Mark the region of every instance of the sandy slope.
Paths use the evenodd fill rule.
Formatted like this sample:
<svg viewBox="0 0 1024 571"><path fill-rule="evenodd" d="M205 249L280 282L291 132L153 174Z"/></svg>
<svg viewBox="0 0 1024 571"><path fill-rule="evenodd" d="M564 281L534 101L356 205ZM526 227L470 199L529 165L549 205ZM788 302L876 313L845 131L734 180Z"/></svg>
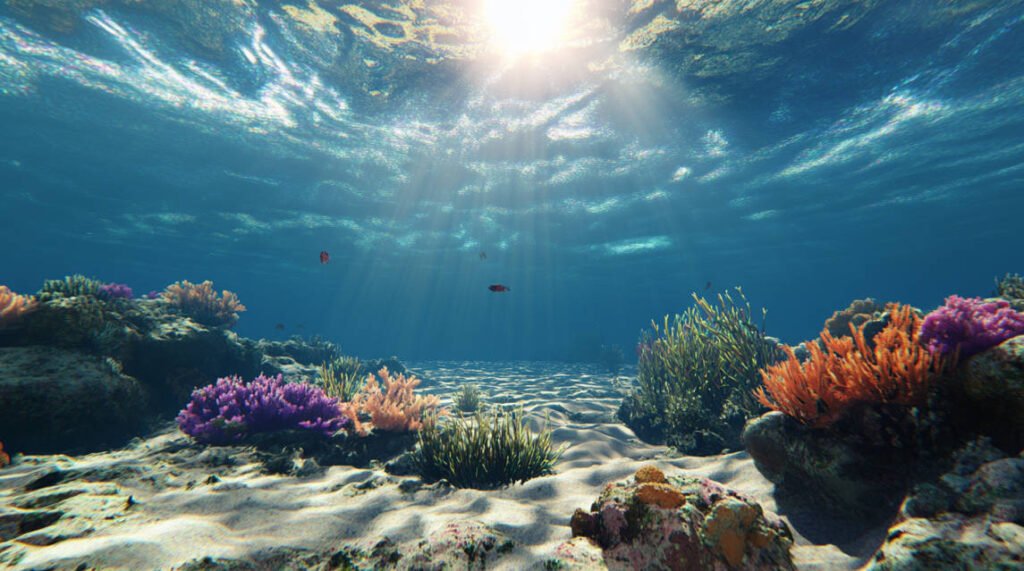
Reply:
<svg viewBox="0 0 1024 571"><path fill-rule="evenodd" d="M63 456L29 457L0 472L0 563L21 568L75 569L81 563L101 569L167 569L204 556L250 559L285 550L328 552L350 543L370 547L385 535L398 542L423 537L452 520L473 519L489 524L520 544L498 567L519 570L538 565L569 537L569 518L575 508L589 506L605 483L627 477L641 465L653 461L668 473L674 468L718 480L751 495L770 510L777 510L771 483L762 478L744 451L705 458L677 456L663 447L644 444L613 417L623 391L606 376L584 368L557 364L427 363L416 368L433 382L424 391L446 397L465 381L480 385L489 403L522 403L538 426L547 415L556 441L569 445L553 475L497 491L460 490L420 485L417 478L395 477L378 470L337 467L303 478L263 475L250 452L239 448L197 449L172 428L120 450L72 458ZM881 540L884 529L865 533L807 514L785 514L799 536L795 556L802 569L840 569L857 567ZM56 468L64 474L64 481L26 493L23 486ZM139 503L128 506L128 495Z"/></svg>

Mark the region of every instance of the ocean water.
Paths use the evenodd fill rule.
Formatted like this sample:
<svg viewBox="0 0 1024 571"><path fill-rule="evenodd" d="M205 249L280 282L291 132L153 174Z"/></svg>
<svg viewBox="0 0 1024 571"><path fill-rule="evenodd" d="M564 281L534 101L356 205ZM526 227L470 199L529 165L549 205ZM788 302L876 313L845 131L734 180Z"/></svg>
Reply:
<svg viewBox="0 0 1024 571"><path fill-rule="evenodd" d="M249 308L235 330L247 337L324 336L352 354L423 359L528 360L577 358L601 343L631 348L650 319L688 307L691 295L741 285L754 306L768 308L767 332L790 343L814 337L830 312L866 295L931 309L948 294L985 295L995 276L1024 268L1020 239L1024 192L1024 4L1018 0L760 2L732 0L523 2L509 12L477 0L375 2L216 0L6 0L0 8L0 281L21 292L35 292L43 280L77 272L131 285L139 294L184 278L235 291Z"/></svg>

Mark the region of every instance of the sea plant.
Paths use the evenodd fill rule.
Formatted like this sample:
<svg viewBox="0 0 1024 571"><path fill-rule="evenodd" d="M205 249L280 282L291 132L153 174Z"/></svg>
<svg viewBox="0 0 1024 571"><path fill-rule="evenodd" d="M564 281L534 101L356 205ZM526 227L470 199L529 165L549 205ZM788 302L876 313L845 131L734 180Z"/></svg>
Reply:
<svg viewBox="0 0 1024 571"><path fill-rule="evenodd" d="M947 298L945 304L927 315L922 322L920 334L921 341L930 351L945 355L958 352L960 356L965 358L1001 343L1009 338L1024 334L1024 315L1011 308L1009 302L1002 300L983 300L979 298L964 298L954 295Z"/></svg>
<svg viewBox="0 0 1024 571"><path fill-rule="evenodd" d="M798 359L791 347L785 347L787 360L766 367L761 372L764 385L755 391L756 398L764 406L783 413L812 428L822 428L832 425L858 404L895 404L909 407L924 405L933 384L954 360L925 349L919 332L923 321L909 305L890 304L887 309L889 317L888 323L874 338L873 348L865 336L865 323L859 327L849 324L851 337L835 337L826 329L821 333L820 342L807 344L810 355L803 363Z"/></svg>
<svg viewBox="0 0 1024 571"><path fill-rule="evenodd" d="M410 432L420 430L423 426L424 416L431 414L443 414L447 411L439 409L440 401L437 396L424 396L414 394L414 389L422 382L413 375L400 374L393 376L386 367L381 367L376 376L370 372L363 387L348 403L342 403L342 409L354 422L354 429L359 434L365 435L369 431L360 421L360 416L368 417L372 425L374 431L395 432Z"/></svg>
<svg viewBox="0 0 1024 571"><path fill-rule="evenodd" d="M182 313L202 324L215 327L232 327L237 321L239 312L246 311L246 307L240 303L237 295L227 290L223 290L219 296L213 288L213 283L208 280L196 285L185 280L167 287L163 293L164 299L173 306L178 308Z"/></svg>
<svg viewBox="0 0 1024 571"><path fill-rule="evenodd" d="M114 283L101 285L98 297L107 300L115 300L132 299L134 295L132 288L126 284Z"/></svg>
<svg viewBox="0 0 1024 571"><path fill-rule="evenodd" d="M362 365L357 357L341 356L322 364L318 369L319 382L327 395L343 402L351 401L363 386Z"/></svg>
<svg viewBox="0 0 1024 571"><path fill-rule="evenodd" d="M351 420L343 414L337 400L329 397L319 387L305 383L285 383L281 375L270 377L260 375L247 384L238 376L219 378L216 383L193 390L190 401L177 417L179 428L197 441L205 444L224 445L237 442L250 435L262 432L292 429L307 430L329 436L351 425Z"/></svg>
<svg viewBox="0 0 1024 571"><path fill-rule="evenodd" d="M760 414L762 409L751 393L759 383L761 368L776 361L779 355L776 343L765 335L763 324L766 312L762 310L761 326L756 325L751 318L751 309L740 287L734 293L718 294L716 305L693 293L695 304L680 315L665 316L661 324L652 321L652 330L644 332L638 345L638 387L624 400L618 416L642 438L657 442L664 441L687 453L713 454L726 447L737 448L744 421Z"/></svg>
<svg viewBox="0 0 1024 571"><path fill-rule="evenodd" d="M480 409L481 403L481 392L476 384L467 384L462 386L459 392L455 394L453 401L456 409L463 413L475 413Z"/></svg>
<svg viewBox="0 0 1024 571"><path fill-rule="evenodd" d="M16 294L6 286L0 285L0 329L4 329L19 324L22 319L37 308L37 303L34 297Z"/></svg>
<svg viewBox="0 0 1024 571"><path fill-rule="evenodd" d="M45 280L37 296L42 301L48 301L55 298L64 297L72 297L85 296L98 297L104 282L78 274L66 276L61 280Z"/></svg>
<svg viewBox="0 0 1024 571"><path fill-rule="evenodd" d="M493 410L488 416L479 412L471 418L460 416L443 423L435 417L430 417L419 432L418 445L413 454L413 461L422 477L428 481L446 480L456 487L487 489L525 481L540 476L552 473L553 467L565 448L553 445L551 431L546 427L536 434L525 425L523 409L512 411Z"/></svg>

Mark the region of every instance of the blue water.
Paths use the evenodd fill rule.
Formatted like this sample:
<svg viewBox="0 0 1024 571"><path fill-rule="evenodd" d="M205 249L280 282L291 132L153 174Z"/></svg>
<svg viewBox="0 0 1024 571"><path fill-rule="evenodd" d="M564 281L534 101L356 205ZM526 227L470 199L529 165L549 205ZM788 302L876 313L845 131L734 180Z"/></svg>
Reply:
<svg viewBox="0 0 1024 571"><path fill-rule="evenodd" d="M754 2L576 2L567 39L554 50L512 59L493 48L474 2L362 2L360 12L339 2L83 1L78 2L8 1L0 9L0 283L31 293L46 279L77 272L131 285L139 294L185 278L236 291L249 309L235 329L250 338L318 334L338 342L347 353L422 359L549 359L570 357L589 342L631 346L651 319L689 306L689 293L741 285L754 305L768 308L767 332L790 342L813 337L832 311L866 295L931 308L949 294L985 295L995 276L1024 269L1021 226L1024 191L1024 1ZM310 26L296 9L327 16ZM509 285L509 293L488 292L491 283ZM320 265L319 251L330 251L331 263Z"/></svg>

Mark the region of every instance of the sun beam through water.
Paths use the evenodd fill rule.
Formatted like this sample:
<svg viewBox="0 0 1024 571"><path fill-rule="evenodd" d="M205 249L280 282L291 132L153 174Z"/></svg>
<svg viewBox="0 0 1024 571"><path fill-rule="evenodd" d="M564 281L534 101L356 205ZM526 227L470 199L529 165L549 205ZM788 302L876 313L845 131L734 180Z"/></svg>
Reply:
<svg viewBox="0 0 1024 571"><path fill-rule="evenodd" d="M568 18L574 0L483 0L485 17L491 30L491 41L495 48L507 55L514 56L547 51L554 49L564 40Z"/></svg>

